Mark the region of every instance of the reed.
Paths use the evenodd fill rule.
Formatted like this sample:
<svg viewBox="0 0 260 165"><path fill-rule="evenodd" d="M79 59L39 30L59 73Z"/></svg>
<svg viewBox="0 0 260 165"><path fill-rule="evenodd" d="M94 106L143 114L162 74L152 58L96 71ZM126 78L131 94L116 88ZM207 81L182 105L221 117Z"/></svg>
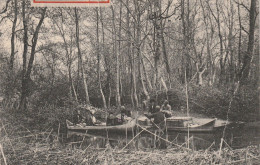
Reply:
<svg viewBox="0 0 260 165"><path fill-rule="evenodd" d="M0 114L0 116L5 116L5 118L1 119L2 122L0 126L0 164L77 164L81 165L90 164L158 164L180 164L184 165L189 164L257 164L260 160L260 145L250 146L235 150L230 147L224 147L228 145L222 145L221 152L212 149L213 144L209 146L206 150L190 150L167 140L168 139L160 139L166 141L169 146L167 149L159 150L161 149L133 149L126 147L138 137L138 134L129 142L122 146L119 145L112 147L108 142L105 148L96 148L90 144L87 146L82 145L82 141L79 141L79 144L75 144L69 143L65 144L61 142L62 138L59 138L63 132L62 131L62 124L57 125L58 130L49 126L41 130L29 128L27 125L22 122L16 122L17 120L5 114L5 115ZM148 132L144 128L142 130Z"/></svg>

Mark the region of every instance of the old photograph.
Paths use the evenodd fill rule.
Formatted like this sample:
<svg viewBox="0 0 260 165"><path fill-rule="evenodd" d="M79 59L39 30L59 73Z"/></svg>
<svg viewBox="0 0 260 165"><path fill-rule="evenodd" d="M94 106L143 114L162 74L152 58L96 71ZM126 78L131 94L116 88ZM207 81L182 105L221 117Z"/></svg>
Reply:
<svg viewBox="0 0 260 165"><path fill-rule="evenodd" d="M0 0L0 165L91 165L95 164L106 165L206 165L210 164L255 165L260 164L260 119L259 94L260 90L259 75L259 0Z"/></svg>

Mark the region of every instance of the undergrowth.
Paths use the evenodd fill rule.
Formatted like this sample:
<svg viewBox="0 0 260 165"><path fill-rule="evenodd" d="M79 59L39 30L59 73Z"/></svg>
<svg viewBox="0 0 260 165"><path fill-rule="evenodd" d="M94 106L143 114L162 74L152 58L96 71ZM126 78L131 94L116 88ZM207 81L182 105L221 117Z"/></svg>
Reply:
<svg viewBox="0 0 260 165"><path fill-rule="evenodd" d="M84 147L80 147L76 146L71 143L62 143L63 139L60 131L61 127L49 125L41 125L41 129L39 129L40 125L31 125L42 117L41 122L48 120L50 123L50 121L62 123L63 118L70 116L70 111L65 109L59 109L58 111L63 114L63 117L50 116L52 109L50 106L48 109L41 109L32 116L27 115L27 118L22 118L18 112L15 116L2 110L0 111L1 115L1 123L0 134L1 138L0 143L0 163L3 164L80 164L149 164L257 164L260 156L259 146L249 146L245 148L233 150L229 148L224 148L220 154L218 150L213 150L209 149L205 150L188 150L184 148L172 147L163 150L155 149L124 149L116 147L112 147L108 142L105 148L97 148L91 145Z"/></svg>

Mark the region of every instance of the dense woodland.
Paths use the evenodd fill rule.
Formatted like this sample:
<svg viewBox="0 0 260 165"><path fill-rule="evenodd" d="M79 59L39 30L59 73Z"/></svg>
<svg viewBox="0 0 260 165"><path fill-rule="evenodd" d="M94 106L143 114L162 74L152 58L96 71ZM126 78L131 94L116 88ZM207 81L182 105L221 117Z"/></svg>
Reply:
<svg viewBox="0 0 260 165"><path fill-rule="evenodd" d="M31 6L31 0L2 0L0 6L0 164L161 164L259 164L260 152L259 126L260 120L259 99L259 0L112 0L111 5L107 7L36 8ZM105 136L88 135L88 130L80 135L70 136L65 121L70 120L78 110L96 110L97 119L104 122L107 117L107 112L118 113L121 105L134 112L133 118L140 117L152 98L159 106L167 99L173 110L173 115L224 119L225 123L223 130L197 136L193 133L176 134L168 137L167 126L165 133L149 132L143 135L137 124L131 133L123 132L123 136L118 134L111 134L104 130ZM242 125L234 129L227 128L228 121Z"/></svg>
<svg viewBox="0 0 260 165"><path fill-rule="evenodd" d="M153 98L160 104L167 98L175 111L185 107L187 111L202 113L212 116L225 118L229 115L233 120L255 120L259 114L258 99L259 93L259 15L259 2L255 0L161 0L113 0L110 7L77 8L33 8L28 0L7 0L1 5L0 18L0 38L0 78L1 94L4 98L3 105L8 109L18 112L32 112L52 106L61 108L82 104L110 109L122 105L128 105L135 109L140 109L144 101ZM56 113L54 108L52 113Z"/></svg>

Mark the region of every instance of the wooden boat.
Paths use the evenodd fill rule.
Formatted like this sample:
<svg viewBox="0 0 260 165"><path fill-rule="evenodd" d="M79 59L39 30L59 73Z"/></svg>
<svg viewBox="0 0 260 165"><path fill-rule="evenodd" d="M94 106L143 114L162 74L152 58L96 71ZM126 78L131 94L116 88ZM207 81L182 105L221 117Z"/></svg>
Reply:
<svg viewBox="0 0 260 165"><path fill-rule="evenodd" d="M215 125L216 119L206 120L193 120L193 118L191 117L172 117L166 119L166 126L168 131L185 132L210 132L214 131L214 127Z"/></svg>
<svg viewBox="0 0 260 165"><path fill-rule="evenodd" d="M120 131L119 132L131 131L135 128L136 124L136 120L134 119L131 120L124 124L120 125L106 126L105 123L99 124L100 125L91 126L87 126L79 124L75 125L71 122L68 120L66 120L67 129L73 131L71 130L78 131L83 131L98 132L103 131L116 132Z"/></svg>

